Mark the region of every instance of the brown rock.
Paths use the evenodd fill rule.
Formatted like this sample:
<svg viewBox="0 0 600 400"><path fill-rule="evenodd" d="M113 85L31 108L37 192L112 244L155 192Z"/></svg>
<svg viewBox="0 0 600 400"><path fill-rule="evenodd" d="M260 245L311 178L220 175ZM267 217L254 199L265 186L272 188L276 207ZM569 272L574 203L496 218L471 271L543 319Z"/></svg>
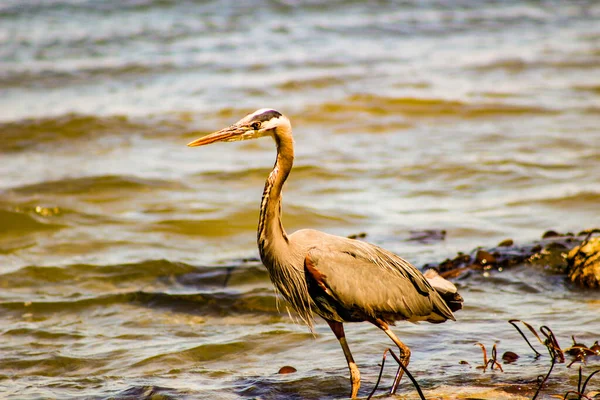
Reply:
<svg viewBox="0 0 600 400"><path fill-rule="evenodd" d="M427 229L425 230L410 230L410 236L409 241L417 241L426 244L445 240L446 234L446 230Z"/></svg>
<svg viewBox="0 0 600 400"><path fill-rule="evenodd" d="M360 233L348 235L347 237L351 239L361 239L366 237L367 235L368 234L364 232L360 232Z"/></svg>
<svg viewBox="0 0 600 400"><path fill-rule="evenodd" d="M515 353L510 351L508 351L503 354L502 358L505 364L507 364L515 362L519 357L520 356Z"/></svg>
<svg viewBox="0 0 600 400"><path fill-rule="evenodd" d="M569 253L567 259L569 267L569 277L571 281L583 287L592 288L600 288L600 237L595 237L572 249Z"/></svg>
<svg viewBox="0 0 600 400"><path fill-rule="evenodd" d="M290 366L282 366L278 372L278 374L285 374L294 373L298 371L294 368L295 367Z"/></svg>
<svg viewBox="0 0 600 400"><path fill-rule="evenodd" d="M546 231L542 236L542 239L553 238L553 237L557 237L561 236L559 233L553 230L548 230L550 231Z"/></svg>
<svg viewBox="0 0 600 400"><path fill-rule="evenodd" d="M483 266L494 265L495 265L496 261L496 257L492 254L484 250L479 250L476 254L475 259L475 263L476 263Z"/></svg>

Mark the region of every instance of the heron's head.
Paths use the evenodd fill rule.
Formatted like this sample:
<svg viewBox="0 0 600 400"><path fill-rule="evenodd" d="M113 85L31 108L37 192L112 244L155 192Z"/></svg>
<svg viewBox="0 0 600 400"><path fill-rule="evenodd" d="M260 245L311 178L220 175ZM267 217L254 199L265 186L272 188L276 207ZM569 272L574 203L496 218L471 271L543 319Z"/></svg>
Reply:
<svg viewBox="0 0 600 400"><path fill-rule="evenodd" d="M263 136L274 135L277 129L283 127L290 128L290 121L281 113L273 109L263 108L249 114L234 124L230 126L188 143L188 147L193 147L205 145L216 142L223 141L225 142L238 141L258 138Z"/></svg>

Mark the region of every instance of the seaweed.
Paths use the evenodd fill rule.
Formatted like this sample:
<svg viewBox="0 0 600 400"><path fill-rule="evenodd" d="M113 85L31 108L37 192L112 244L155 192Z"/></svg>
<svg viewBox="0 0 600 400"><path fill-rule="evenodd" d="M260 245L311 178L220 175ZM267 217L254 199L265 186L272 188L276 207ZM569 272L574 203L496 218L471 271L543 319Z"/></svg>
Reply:
<svg viewBox="0 0 600 400"><path fill-rule="evenodd" d="M579 370L579 376L577 390L575 391L567 391L563 397L563 400L568 400L568 396L571 394L577 395L577 400L581 400L582 398L591 400L591 398L585 395L585 391L586 387L590 380L593 376L600 372L600 369L593 372L588 376L582 386L581 384L582 378L582 368L580 365Z"/></svg>
<svg viewBox="0 0 600 400"><path fill-rule="evenodd" d="M421 400L426 400L422 391L420 387L415 379L406 367L391 349L387 348L383 354L380 371L375 386L367 398L367 400L370 400L376 391L379 385L382 375L388 351L395 360L399 365L403 372L406 374L413 384Z"/></svg>
<svg viewBox="0 0 600 400"><path fill-rule="evenodd" d="M565 363L565 353L575 356L575 359L566 367L569 368L575 361L581 361L585 362L586 355L593 355L597 354L595 350L575 341L575 337L572 336L573 342L572 346L563 351L558 343L556 337L550 328L544 325L538 329L545 338L543 341L534 328L529 324L523 321L517 320L509 320L508 322L513 325L529 346L535 353L538 359L541 355L531 344L516 323L521 322L527 327L538 340L542 344L546 347L551 359L551 364L549 369L545 376L538 376L538 386L532 400L537 398L552 372L557 363ZM593 376L600 372L600 369L593 372L588 376L582 384L582 368L580 364L577 390L567 391L561 399L568 400L570 395L577 395L576 400L587 399L591 399L584 394L587 386Z"/></svg>
<svg viewBox="0 0 600 400"><path fill-rule="evenodd" d="M492 352L492 358L488 359L487 356L486 346L479 342L474 345L478 345L481 347L483 354L483 365L475 368L482 369L484 373L489 365L491 365L491 370L493 370L495 366L502 372L504 372L502 367L497 361L497 353L496 344L493 345Z"/></svg>

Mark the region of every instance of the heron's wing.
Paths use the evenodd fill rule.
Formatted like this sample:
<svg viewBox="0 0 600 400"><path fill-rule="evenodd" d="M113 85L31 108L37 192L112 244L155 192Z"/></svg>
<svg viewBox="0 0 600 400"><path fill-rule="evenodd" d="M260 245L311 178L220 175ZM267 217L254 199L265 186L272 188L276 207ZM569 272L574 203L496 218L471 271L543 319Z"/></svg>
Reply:
<svg viewBox="0 0 600 400"><path fill-rule="evenodd" d="M308 253L304 264L307 270L325 292L345 309L358 311L372 318L387 318L404 319L413 321L426 320L433 322L441 322L447 319L454 319L451 311L436 291L416 268L406 261L394 254L371 244L348 239L340 238L342 240L312 248Z"/></svg>

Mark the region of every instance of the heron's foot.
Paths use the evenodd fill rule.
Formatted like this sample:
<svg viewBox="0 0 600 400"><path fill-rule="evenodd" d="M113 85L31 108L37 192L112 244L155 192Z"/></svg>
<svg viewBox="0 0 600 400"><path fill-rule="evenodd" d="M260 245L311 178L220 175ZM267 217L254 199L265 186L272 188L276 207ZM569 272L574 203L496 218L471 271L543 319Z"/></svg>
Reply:
<svg viewBox="0 0 600 400"><path fill-rule="evenodd" d="M353 399L357 397L358 391L360 387L360 374L359 370L357 366L354 362L352 362L348 364L350 370L351 378L351 398Z"/></svg>
<svg viewBox="0 0 600 400"><path fill-rule="evenodd" d="M404 369L408 367L410 360L410 351L407 346L404 350L400 348L400 361L402 365L400 364L390 391L391 394L395 394L404 373Z"/></svg>

